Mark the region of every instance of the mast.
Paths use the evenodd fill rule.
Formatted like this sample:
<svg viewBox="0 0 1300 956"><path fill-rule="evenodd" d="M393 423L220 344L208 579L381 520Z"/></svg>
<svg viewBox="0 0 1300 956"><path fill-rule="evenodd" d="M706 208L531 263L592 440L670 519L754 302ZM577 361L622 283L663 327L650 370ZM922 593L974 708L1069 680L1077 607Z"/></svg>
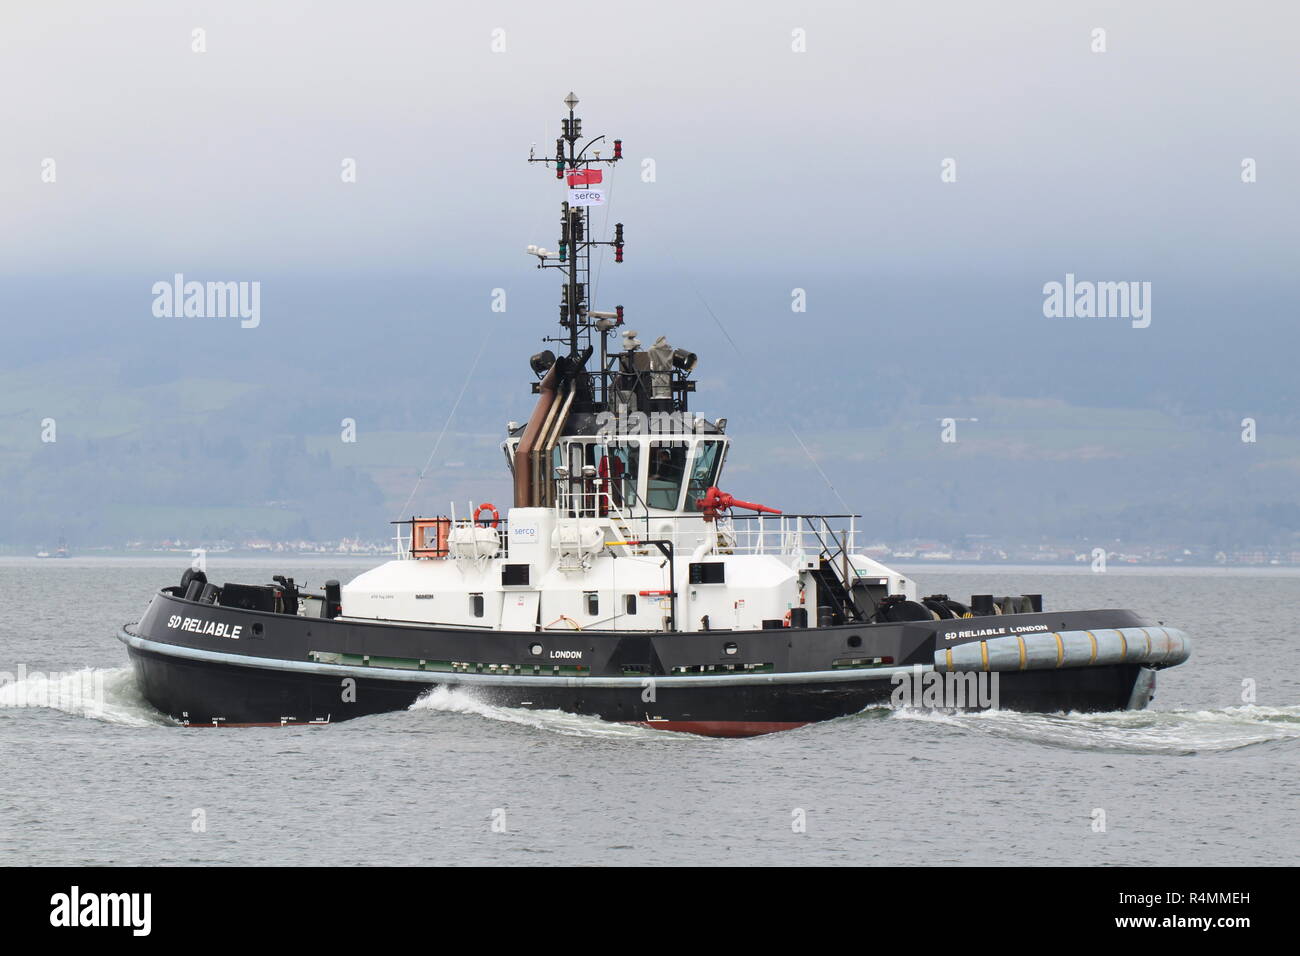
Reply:
<svg viewBox="0 0 1300 956"><path fill-rule="evenodd" d="M613 312L593 312L589 308L591 250L596 246L613 246L616 264L623 261L623 223L616 223L612 240L593 239L588 210L605 204L607 193L602 168L611 168L622 159L622 139L613 140L612 156L601 156L602 150L595 148L606 136L596 136L579 147L583 123L574 113L579 100L572 91L563 99L569 115L563 119L553 158L529 156L529 163L554 164L557 180L568 180L568 197L561 205L561 230L557 252L530 245L526 251L538 258L538 268L561 269L564 278L559 309L562 334L544 338L544 342L563 345L568 362L561 362L561 371L566 377L586 379L580 391L590 395L593 406L608 408L611 372L607 335L624 322L621 305ZM599 333L600 368L594 377L584 366L595 350L592 333ZM534 358L533 368L539 375L548 370L555 357L543 352Z"/></svg>
<svg viewBox="0 0 1300 956"><path fill-rule="evenodd" d="M546 507L553 504L552 453L568 428L588 430L583 434L595 434L602 413L616 412L621 422L625 416L688 411L688 395L696 389L690 376L698 359L694 353L670 346L662 335L646 351L630 332L622 348L610 353L608 335L625 322L622 304L610 312L589 309L590 263L593 247L613 246L615 263L623 263L624 225L616 222L612 239L593 238L588 210L606 204L605 170L623 160L622 139L612 140L612 155L605 156L598 147L606 136L596 136L582 144L582 122L574 113L579 101L571 91L564 101L568 114L562 121L553 156L539 157L530 150L529 163L554 164L556 180L565 180L569 192L561 207L561 230L557 251L530 244L525 251L536 258L538 269L561 269L563 278L560 313L561 334L543 338L564 348L559 357L549 349L531 356L530 365L538 380L531 384L538 401L512 453L516 507ZM599 335L599 368L588 368Z"/></svg>

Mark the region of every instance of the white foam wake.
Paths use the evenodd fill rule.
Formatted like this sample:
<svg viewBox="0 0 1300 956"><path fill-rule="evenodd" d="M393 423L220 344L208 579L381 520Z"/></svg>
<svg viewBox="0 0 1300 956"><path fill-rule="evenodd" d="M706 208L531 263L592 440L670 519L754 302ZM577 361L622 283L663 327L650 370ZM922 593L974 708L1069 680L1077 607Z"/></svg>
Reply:
<svg viewBox="0 0 1300 956"><path fill-rule="evenodd" d="M530 727L567 736L610 738L645 738L666 737L675 738L685 736L638 725L610 722L591 716L578 715L551 709L532 709L494 705L482 700L466 689L437 686L410 705L410 711L428 711L474 715L488 719Z"/></svg>
<svg viewBox="0 0 1300 956"><path fill-rule="evenodd" d="M120 725L138 727L166 725L171 722L146 702L136 686L132 669L126 666L112 669L86 668L65 672L21 671L0 676L0 716L16 714L29 709L60 711L73 716L99 720Z"/></svg>
<svg viewBox="0 0 1300 956"><path fill-rule="evenodd" d="M1010 738L1021 739L1064 748L1138 753L1182 754L1229 751L1260 744L1300 739L1300 706L1267 707L1250 705L1212 710L1128 711L1099 713L1041 714L999 710L963 713L910 709L892 711L893 719L929 722Z"/></svg>

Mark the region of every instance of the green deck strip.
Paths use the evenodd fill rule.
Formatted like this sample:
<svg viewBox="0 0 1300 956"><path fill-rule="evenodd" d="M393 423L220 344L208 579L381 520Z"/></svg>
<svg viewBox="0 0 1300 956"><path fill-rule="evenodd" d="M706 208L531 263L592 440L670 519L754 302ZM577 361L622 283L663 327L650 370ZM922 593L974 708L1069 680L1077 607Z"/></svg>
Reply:
<svg viewBox="0 0 1300 956"><path fill-rule="evenodd" d="M852 669L859 669L872 668L886 666L892 666L892 663L886 664L883 658L845 658L834 660L831 665L833 670Z"/></svg>
<svg viewBox="0 0 1300 956"><path fill-rule="evenodd" d="M590 676L590 668L583 665L545 665L533 663L497 663L450 661L392 657L316 651L309 651L309 658L318 663L448 673L482 674L508 676L513 675L540 676Z"/></svg>
<svg viewBox="0 0 1300 956"><path fill-rule="evenodd" d="M701 664L676 666L671 668L671 673L677 675L698 675L740 673L766 673L775 671L774 664L769 662L756 664L736 663Z"/></svg>

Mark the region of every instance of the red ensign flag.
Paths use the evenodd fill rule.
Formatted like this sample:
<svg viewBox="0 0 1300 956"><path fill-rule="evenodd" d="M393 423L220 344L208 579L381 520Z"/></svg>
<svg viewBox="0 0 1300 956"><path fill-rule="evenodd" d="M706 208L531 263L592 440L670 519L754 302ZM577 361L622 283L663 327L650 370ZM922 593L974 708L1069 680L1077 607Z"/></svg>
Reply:
<svg viewBox="0 0 1300 956"><path fill-rule="evenodd" d="M570 188L574 187L598 184L602 182L603 172L598 169L579 169L567 171L567 181Z"/></svg>

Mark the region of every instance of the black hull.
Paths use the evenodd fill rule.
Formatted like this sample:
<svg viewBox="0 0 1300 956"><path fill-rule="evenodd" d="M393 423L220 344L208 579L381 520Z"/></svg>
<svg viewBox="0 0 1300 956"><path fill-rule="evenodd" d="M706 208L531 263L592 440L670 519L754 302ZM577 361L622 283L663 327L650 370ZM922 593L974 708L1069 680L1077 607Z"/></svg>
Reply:
<svg viewBox="0 0 1300 956"><path fill-rule="evenodd" d="M565 682L544 678L504 678L488 685L457 675L403 674L397 677L300 671L295 662L244 659L238 662L182 656L190 651L129 646L129 654L142 695L161 711L189 726L273 726L332 722L409 708L420 696L440 686L467 691L483 702L500 706L557 710L609 720L717 736L752 736L851 715L873 705L890 704L899 682L884 675L825 675L705 680L698 678L620 681L604 687L589 678ZM1063 670L1017 672L998 674L998 707L1021 711L1111 711L1145 705L1153 682L1153 672L1136 663Z"/></svg>
<svg viewBox="0 0 1300 956"><path fill-rule="evenodd" d="M1112 610L746 632L507 632L275 614L200 604L164 591L157 595L140 623L121 630L142 694L157 709L190 727L327 723L407 708L436 687L460 689L491 705L563 711L608 720L724 736L753 735L851 715L875 704L899 705L899 686L926 677L996 676L996 707L1030 712L1105 711L1142 708L1152 696L1155 669L1186 658L1185 635L1145 623L1130 611ZM989 705L978 697L938 703L970 709ZM903 702L931 706L921 695ZM1122 641L1124 658L1114 657Z"/></svg>

